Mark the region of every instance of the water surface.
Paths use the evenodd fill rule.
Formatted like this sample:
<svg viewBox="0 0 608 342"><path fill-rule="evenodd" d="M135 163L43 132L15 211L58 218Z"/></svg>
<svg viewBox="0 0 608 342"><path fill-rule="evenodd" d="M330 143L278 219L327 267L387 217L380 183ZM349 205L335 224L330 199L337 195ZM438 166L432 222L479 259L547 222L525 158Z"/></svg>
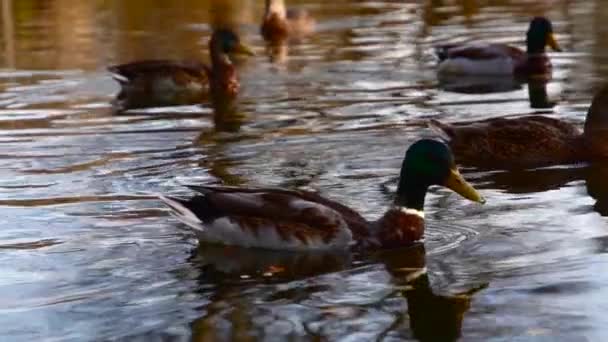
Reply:
<svg viewBox="0 0 608 342"><path fill-rule="evenodd" d="M608 11L601 1L355 1L291 1L316 16L317 33L287 46L279 55L268 56L257 28L263 5L258 1L183 1L167 3L143 1L6 1L2 1L0 93L0 331L1 340L200 340L450 340L461 336L466 341L557 340L599 340L606 332L608 243L606 165L581 165L512 172L465 169L465 174L489 201L483 208L443 189L433 189L427 198L428 231L424 245L362 258L344 254L299 255L207 246L198 248L194 237L169 215L154 194L189 195L180 183L281 186L313 190L352 206L372 219L380 215L391 200L404 151L415 139L434 135L421 125L428 118L457 121L540 112L581 124L595 88L608 75L608 41L604 26ZM206 45L213 25L237 27L243 39L255 47L259 56L238 63L243 89L238 105L239 118L227 132L214 124L213 112L208 105L153 109L115 115L108 104L119 88L104 70L107 65L145 58L207 58ZM522 45L531 15L548 15L566 52L551 54L555 68L552 81L543 86L491 81L492 90L484 80L439 80L434 70L433 44L481 39Z"/></svg>

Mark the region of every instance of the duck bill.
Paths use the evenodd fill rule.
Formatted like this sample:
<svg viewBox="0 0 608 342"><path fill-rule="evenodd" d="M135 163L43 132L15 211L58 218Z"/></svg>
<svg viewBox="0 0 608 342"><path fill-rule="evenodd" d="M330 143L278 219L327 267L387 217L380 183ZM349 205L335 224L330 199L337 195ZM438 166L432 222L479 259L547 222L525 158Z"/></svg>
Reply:
<svg viewBox="0 0 608 342"><path fill-rule="evenodd" d="M244 44L240 43L239 43L233 48L233 52L234 54L251 56L255 56L255 52L252 49L252 48Z"/></svg>
<svg viewBox="0 0 608 342"><path fill-rule="evenodd" d="M451 168L449 176L444 185L448 188L454 191L464 197L472 201L477 202L482 204L485 203L485 199L465 180L456 168Z"/></svg>
<svg viewBox="0 0 608 342"><path fill-rule="evenodd" d="M552 48L555 51L561 52L562 50L557 41L553 33L549 33L547 37L547 41L546 44Z"/></svg>

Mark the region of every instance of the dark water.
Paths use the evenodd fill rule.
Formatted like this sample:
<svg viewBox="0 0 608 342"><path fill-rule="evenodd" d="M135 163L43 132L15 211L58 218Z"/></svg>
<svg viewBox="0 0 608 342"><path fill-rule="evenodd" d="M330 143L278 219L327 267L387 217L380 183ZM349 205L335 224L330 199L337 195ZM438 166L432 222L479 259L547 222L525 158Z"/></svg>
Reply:
<svg viewBox="0 0 608 342"><path fill-rule="evenodd" d="M192 235L168 215L154 193L188 194L180 183L222 183L236 185L272 185L316 190L376 218L389 203L405 147L420 137L433 135L420 124L426 118L459 121L538 112L582 123L594 89L608 75L608 10L602 1L362 1L292 1L293 5L308 9L317 19L317 32L270 59L258 32L262 1L3 1L2 6L2 45L0 87L0 340L12 341L162 340L237 341L264 340L449 340L461 335L465 341L560 340L600 340L607 333L608 237L608 187L605 183L608 165L584 165L515 172L468 170L464 172L489 200L483 207L467 202L446 190L434 189L427 199L428 232L424 246L389 252L361 260L351 255L298 255L205 246L199 249ZM204 58L212 23L230 23L260 54L238 64L243 87L238 110L242 115L231 133L214 128L212 112L208 105L147 110L114 116L108 103L119 88L104 70L106 65L143 58ZM565 53L552 54L554 78L544 87L489 82L506 92L489 93L481 80L453 81L436 79L433 44L481 39L522 45L529 18L538 13L551 18Z"/></svg>

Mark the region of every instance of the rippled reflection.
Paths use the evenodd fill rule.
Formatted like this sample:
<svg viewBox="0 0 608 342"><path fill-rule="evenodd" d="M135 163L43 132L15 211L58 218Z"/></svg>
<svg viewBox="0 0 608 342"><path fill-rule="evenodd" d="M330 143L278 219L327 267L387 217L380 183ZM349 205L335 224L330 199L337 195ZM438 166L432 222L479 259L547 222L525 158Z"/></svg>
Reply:
<svg viewBox="0 0 608 342"><path fill-rule="evenodd" d="M404 289L400 292L407 300L409 323L413 337L421 341L451 341L460 339L463 319L470 306L471 298L474 294L487 286L485 283L459 293L446 295L435 293L426 270L425 253L424 246L420 245L403 252L394 252L386 253L383 261L393 278L393 282ZM391 334L387 330L385 336ZM399 329L395 325L392 329Z"/></svg>
<svg viewBox="0 0 608 342"><path fill-rule="evenodd" d="M199 309L206 314L192 322L193 339L199 341L228 338L237 339L247 336L257 338L267 338L276 334L294 337L307 335L311 337L325 335L323 326L313 323L324 316L331 320L345 318L354 319L358 316L365 316L366 304L360 308L324 303L313 304L313 298L320 296L323 303L324 292L332 292L331 286L323 278L323 274L344 271L354 266L349 254L335 253L320 253L308 254L253 250L234 247L203 245L194 251L190 260L199 271L200 292L213 294L213 301ZM424 246L420 244L411 248L384 252L373 257L384 266L395 289L375 298L368 305L373 306L402 297L407 305L392 313L391 324L376 327L373 332L378 339L408 336L411 328L413 338L425 341L450 341L460 338L462 322L470 305L472 296L488 284L481 284L456 294L435 294L427 273ZM287 311L286 316L260 317L258 312L267 312L272 316L273 306L301 302L310 304ZM343 330L327 330L327 337L339 338ZM252 288L251 284L265 284L252 292L247 290ZM221 288L210 291L209 285L215 283ZM289 282L298 280L304 282L293 287ZM353 271L360 276L366 276L362 271ZM272 320L287 324L272 324ZM262 287L274 288L270 292ZM222 322L229 323L226 327Z"/></svg>
<svg viewBox="0 0 608 342"><path fill-rule="evenodd" d="M541 192L558 189L576 181L581 181L585 186L587 194L596 201L593 207L597 212L603 216L608 215L608 188L603 180L608 171L608 166L603 163L594 163L589 165L585 165L568 167L561 167L491 173L483 177L483 181L488 182L483 186L494 188L503 189L508 192L523 194Z"/></svg>

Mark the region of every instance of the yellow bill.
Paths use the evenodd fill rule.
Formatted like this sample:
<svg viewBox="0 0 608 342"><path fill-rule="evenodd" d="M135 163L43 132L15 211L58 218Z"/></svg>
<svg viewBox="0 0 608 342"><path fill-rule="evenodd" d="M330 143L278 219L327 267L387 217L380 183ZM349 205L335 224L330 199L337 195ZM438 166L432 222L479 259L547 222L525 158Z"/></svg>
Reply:
<svg viewBox="0 0 608 342"><path fill-rule="evenodd" d="M250 56L254 56L255 54L255 52L248 46L240 42L236 44L236 45L232 50L234 54L246 55Z"/></svg>
<svg viewBox="0 0 608 342"><path fill-rule="evenodd" d="M450 174L444 185L448 188L454 191L464 197L472 201L484 204L486 200L466 181L455 167L450 169Z"/></svg>
<svg viewBox="0 0 608 342"><path fill-rule="evenodd" d="M553 33L549 33L547 37L547 41L546 44L552 48L555 51L561 52L562 50L557 41Z"/></svg>

